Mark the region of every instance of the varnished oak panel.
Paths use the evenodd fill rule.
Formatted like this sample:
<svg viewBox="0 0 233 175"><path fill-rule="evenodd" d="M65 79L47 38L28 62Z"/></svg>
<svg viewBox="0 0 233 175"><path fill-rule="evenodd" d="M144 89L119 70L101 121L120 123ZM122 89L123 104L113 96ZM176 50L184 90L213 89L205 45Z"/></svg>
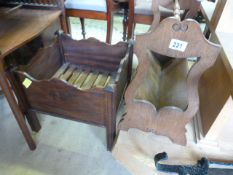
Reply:
<svg viewBox="0 0 233 175"><path fill-rule="evenodd" d="M215 61L220 51L220 47L207 41L203 35L199 25L195 20L188 20L180 21L174 18L166 18L156 27L150 32L136 37L136 41L134 51L138 58L139 63L135 77L129 85L125 93L126 109L126 114L119 126L120 129L127 130L130 128L137 128L146 131L150 131L167 136L176 143L181 144L186 144L185 129L186 124L189 123L199 110L199 101L198 88L199 80L202 74L215 63ZM175 106L165 106L159 109L158 107L150 102L146 99L137 100L136 97L138 89L142 86L145 86L144 93L151 94L155 93L154 91L159 82L156 80L155 76L150 76L154 69L152 62L154 62L157 56L149 54L151 51L160 55L170 57L179 60L191 57L195 57L199 58L198 62L193 65L186 78L187 99L188 103L187 107L183 109ZM187 46L184 52L168 48L172 39L175 39L187 42ZM167 86L159 87L160 88L165 88L170 91L170 86L168 82ZM178 83L180 76L179 74L177 81L171 80L171 82ZM169 94L170 98L174 98L172 94ZM148 81L144 81L150 77L151 77ZM163 56L160 60L164 60Z"/></svg>

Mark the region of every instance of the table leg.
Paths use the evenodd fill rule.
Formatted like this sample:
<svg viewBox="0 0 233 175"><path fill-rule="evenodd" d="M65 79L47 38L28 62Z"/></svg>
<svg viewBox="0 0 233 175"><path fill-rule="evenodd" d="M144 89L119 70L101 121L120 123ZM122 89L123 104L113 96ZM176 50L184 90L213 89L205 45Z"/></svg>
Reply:
<svg viewBox="0 0 233 175"><path fill-rule="evenodd" d="M41 129L41 125L40 125L39 121L35 112L30 110L28 101L27 100L24 93L22 86L21 86L16 82L18 82L14 75L10 71L6 71L5 74L10 83L18 101L18 105L23 113L25 115L30 126L33 131L37 132Z"/></svg>
<svg viewBox="0 0 233 175"><path fill-rule="evenodd" d="M36 145L34 141L31 136L30 132L27 126L25 121L24 116L17 103L13 93L10 87L4 72L3 66L4 65L0 64L0 85L5 96L11 108L16 120L17 121L20 128L26 141L27 142L30 149L33 150L36 148Z"/></svg>

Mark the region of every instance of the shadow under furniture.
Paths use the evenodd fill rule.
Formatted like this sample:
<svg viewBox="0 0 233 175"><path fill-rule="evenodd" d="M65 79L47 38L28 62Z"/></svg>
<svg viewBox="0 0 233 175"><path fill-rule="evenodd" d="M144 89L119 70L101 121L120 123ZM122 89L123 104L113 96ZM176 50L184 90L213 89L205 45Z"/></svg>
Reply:
<svg viewBox="0 0 233 175"><path fill-rule="evenodd" d="M107 146L108 150L112 149L113 144L116 133L116 113L124 90L128 81L128 44L121 42L112 46L101 42L93 38L77 41L72 39L68 36L60 33L55 43L49 47L39 49L28 64L19 66L12 69L8 73L9 79L15 92L17 97L26 108L30 110L46 113L64 118L102 126L106 127L107 137Z"/></svg>

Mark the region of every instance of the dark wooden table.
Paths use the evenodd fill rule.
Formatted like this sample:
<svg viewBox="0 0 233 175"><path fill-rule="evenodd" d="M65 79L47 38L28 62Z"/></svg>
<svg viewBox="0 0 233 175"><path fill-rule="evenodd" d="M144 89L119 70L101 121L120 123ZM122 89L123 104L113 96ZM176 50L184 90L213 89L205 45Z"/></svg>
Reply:
<svg viewBox="0 0 233 175"><path fill-rule="evenodd" d="M44 31L58 19L62 11L56 10L47 10L25 9L18 9L8 14L4 15L4 13L9 9L1 7L0 12L1 17L0 20L0 80L0 85L3 92L11 108L13 113L24 136L31 150L36 148L35 144L31 137L30 132L26 124L23 112L22 112L12 91L9 84L5 71L5 66L4 59L6 56L38 36Z"/></svg>

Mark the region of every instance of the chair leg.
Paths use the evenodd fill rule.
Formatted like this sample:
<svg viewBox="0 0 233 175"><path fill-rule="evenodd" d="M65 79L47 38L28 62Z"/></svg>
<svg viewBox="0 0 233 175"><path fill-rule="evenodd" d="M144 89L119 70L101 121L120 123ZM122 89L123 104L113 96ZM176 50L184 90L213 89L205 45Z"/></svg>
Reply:
<svg viewBox="0 0 233 175"><path fill-rule="evenodd" d="M64 32L65 33L69 33L69 28L67 19L68 20L68 18L66 18L66 17L63 13L60 17L60 19L61 27Z"/></svg>
<svg viewBox="0 0 233 175"><path fill-rule="evenodd" d="M19 126L30 149L32 150L36 149L36 145L34 141L31 136L30 132L27 126L25 121L24 120L24 116L18 105L16 101L13 93L11 89L5 76L4 77L4 72L0 72L0 83L1 87L10 106Z"/></svg>
<svg viewBox="0 0 233 175"><path fill-rule="evenodd" d="M130 44L129 47L129 53L128 68L128 73L127 80L127 84L128 86L131 80L132 72L133 57L133 52L134 52L133 48L133 44Z"/></svg>
<svg viewBox="0 0 233 175"><path fill-rule="evenodd" d="M106 43L111 44L112 37L113 23L113 13L109 13L111 14L108 14L107 19L107 30Z"/></svg>
<svg viewBox="0 0 233 175"><path fill-rule="evenodd" d="M133 19L130 19L129 17L128 24L128 30L127 34L128 32L127 39L128 40L132 39L134 31L134 23Z"/></svg>
<svg viewBox="0 0 233 175"><path fill-rule="evenodd" d="M135 39L135 33L136 23L133 24L132 37L130 38Z"/></svg>
<svg viewBox="0 0 233 175"><path fill-rule="evenodd" d="M66 21L64 24L64 26L61 26L65 28L65 30L63 28L64 32L66 32L64 31L67 30L67 33L71 35L71 30L70 17L66 16L68 17L65 17L65 21Z"/></svg>
<svg viewBox="0 0 233 175"><path fill-rule="evenodd" d="M126 8L124 8L124 12L123 25L123 41L127 40L126 39L127 32L128 26L128 9Z"/></svg>
<svg viewBox="0 0 233 175"><path fill-rule="evenodd" d="M131 0L129 1L128 14L128 27L127 36L127 40L130 40L132 37L133 30L133 26L135 21L135 14L134 10L135 6L135 0Z"/></svg>
<svg viewBox="0 0 233 175"><path fill-rule="evenodd" d="M37 132L41 129L41 125L40 125L39 121L35 112L30 110L29 108L29 104L26 98L25 97L24 91L23 91L22 87L18 85L17 81L14 76L11 72L6 72L6 74L13 90L14 91L18 101L19 107L20 107L22 111L25 115L30 126L33 131Z"/></svg>
<svg viewBox="0 0 233 175"><path fill-rule="evenodd" d="M83 39L85 39L86 32L85 31L85 22L84 18L80 18L81 27L82 31Z"/></svg>

